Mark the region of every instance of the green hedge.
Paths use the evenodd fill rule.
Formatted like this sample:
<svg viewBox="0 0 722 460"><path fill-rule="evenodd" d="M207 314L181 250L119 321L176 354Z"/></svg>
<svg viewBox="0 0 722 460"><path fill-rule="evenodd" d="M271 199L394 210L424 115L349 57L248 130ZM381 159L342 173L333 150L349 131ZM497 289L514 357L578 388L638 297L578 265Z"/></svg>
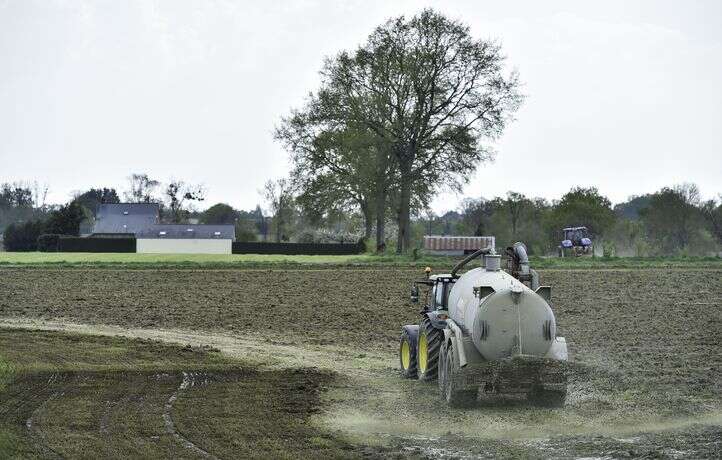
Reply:
<svg viewBox="0 0 722 460"><path fill-rule="evenodd" d="M63 236L58 239L57 250L60 252L81 252L104 253L136 253L136 238L104 238L82 237L67 237Z"/></svg>
<svg viewBox="0 0 722 460"><path fill-rule="evenodd" d="M57 252L59 244L59 239L63 236L58 234L43 234L38 237L37 244L37 250L41 252Z"/></svg>
<svg viewBox="0 0 722 460"><path fill-rule="evenodd" d="M332 244L310 243L281 243L259 242L233 242L232 249L233 254L271 254L294 255L350 255L359 254L365 252L365 244L361 241L353 244Z"/></svg>

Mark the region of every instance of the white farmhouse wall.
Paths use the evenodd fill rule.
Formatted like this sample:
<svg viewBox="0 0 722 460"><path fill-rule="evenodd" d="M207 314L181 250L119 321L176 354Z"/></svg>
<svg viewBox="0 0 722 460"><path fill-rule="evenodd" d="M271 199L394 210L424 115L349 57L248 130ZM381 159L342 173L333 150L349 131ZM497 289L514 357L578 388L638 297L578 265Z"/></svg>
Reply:
<svg viewBox="0 0 722 460"><path fill-rule="evenodd" d="M142 239L138 238L136 242L137 253L170 253L181 254L185 253L214 254L232 254L232 240L228 239Z"/></svg>

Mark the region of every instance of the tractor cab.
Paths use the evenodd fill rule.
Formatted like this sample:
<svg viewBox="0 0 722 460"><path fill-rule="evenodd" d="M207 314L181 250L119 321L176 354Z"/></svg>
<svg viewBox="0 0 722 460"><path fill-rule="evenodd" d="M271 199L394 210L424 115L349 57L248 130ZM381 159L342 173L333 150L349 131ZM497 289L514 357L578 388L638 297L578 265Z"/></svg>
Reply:
<svg viewBox="0 0 722 460"><path fill-rule="evenodd" d="M571 251L573 255L591 255L593 250L592 247L593 245L590 233L586 227L582 226L580 227L568 227L563 229L563 239L559 248L561 257L563 257L565 249Z"/></svg>
<svg viewBox="0 0 722 460"><path fill-rule="evenodd" d="M418 303L420 295L419 290L419 285L429 286L425 292L424 311L446 311L448 306L448 298L452 287L458 277L447 274L430 275L430 269L427 270L427 279L414 282L411 292L411 303Z"/></svg>
<svg viewBox="0 0 722 460"><path fill-rule="evenodd" d="M563 230L564 234L564 240L568 240L575 246L584 246L586 242L585 240L590 240L589 233L587 227L570 227Z"/></svg>

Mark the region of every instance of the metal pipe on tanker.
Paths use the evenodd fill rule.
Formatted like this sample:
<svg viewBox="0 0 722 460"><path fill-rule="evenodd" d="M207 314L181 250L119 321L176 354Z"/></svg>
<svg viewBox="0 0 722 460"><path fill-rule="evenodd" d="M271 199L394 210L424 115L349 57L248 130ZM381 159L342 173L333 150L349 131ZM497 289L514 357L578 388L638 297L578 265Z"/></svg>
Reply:
<svg viewBox="0 0 722 460"><path fill-rule="evenodd" d="M495 253L493 248L483 248L476 251L465 258L454 266L451 272L451 276L454 277L459 270L464 267L467 263L480 255L485 254L493 254Z"/></svg>

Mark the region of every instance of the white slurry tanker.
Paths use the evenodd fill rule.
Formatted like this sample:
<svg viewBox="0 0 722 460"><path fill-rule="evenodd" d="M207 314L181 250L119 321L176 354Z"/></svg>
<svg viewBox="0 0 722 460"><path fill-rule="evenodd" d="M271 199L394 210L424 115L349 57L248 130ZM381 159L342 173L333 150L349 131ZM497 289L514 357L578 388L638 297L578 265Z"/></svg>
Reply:
<svg viewBox="0 0 722 460"><path fill-rule="evenodd" d="M449 274L432 275L427 267L426 279L416 282L412 288L412 302L419 302L419 285L427 286L425 307L420 311L422 318L419 325L407 325L402 328L400 344L400 363L403 377L424 380L438 379L441 396L451 406L471 405L478 399L505 397L525 397L536 403L553 406L563 405L566 397L566 379L563 363L568 359L565 338L556 336L556 322L551 306L551 287L539 285L538 274L530 268L525 246L519 242L506 249L507 271L501 270L501 256L487 248L475 252L456 265ZM473 259L482 256L483 265L458 276L458 271Z"/></svg>

